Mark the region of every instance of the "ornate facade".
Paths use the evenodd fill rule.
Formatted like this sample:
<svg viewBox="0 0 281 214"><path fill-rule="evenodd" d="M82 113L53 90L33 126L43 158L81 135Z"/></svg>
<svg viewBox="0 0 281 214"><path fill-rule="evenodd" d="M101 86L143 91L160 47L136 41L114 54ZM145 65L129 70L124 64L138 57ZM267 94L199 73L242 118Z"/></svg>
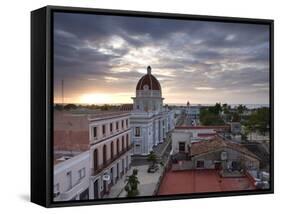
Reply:
<svg viewBox="0 0 281 214"><path fill-rule="evenodd" d="M163 143L165 139L168 132L169 131L174 128L174 116L173 111L169 110L168 107L163 107L163 100L161 86L158 80L151 73L151 68L149 65L147 68L147 74L142 77L138 82L136 89L136 97L132 97L134 104L130 122L132 130L132 142L134 146L133 150L134 154L146 155L156 146L160 143Z"/></svg>

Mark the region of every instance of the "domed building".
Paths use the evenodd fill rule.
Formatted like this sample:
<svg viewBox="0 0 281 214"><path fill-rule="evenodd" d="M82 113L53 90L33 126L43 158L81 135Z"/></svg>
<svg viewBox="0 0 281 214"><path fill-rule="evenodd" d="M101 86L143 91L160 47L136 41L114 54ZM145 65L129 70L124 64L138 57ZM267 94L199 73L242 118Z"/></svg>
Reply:
<svg viewBox="0 0 281 214"><path fill-rule="evenodd" d="M152 70L149 65L147 68L147 74L141 77L137 84L136 89L136 97L132 98L134 103L131 117L130 122L132 129L132 142L134 145L134 154L138 154L147 155L154 147L163 142L166 137L167 132L174 128L174 123L173 112L168 109L163 107L163 102L161 86L159 82L156 77L152 74Z"/></svg>
<svg viewBox="0 0 281 214"><path fill-rule="evenodd" d="M138 82L137 86L136 87L136 96L137 97L133 98L134 102L134 110L139 111L150 112L161 111L163 104L164 97L163 99L162 97L161 86L159 82L151 73L151 68L149 65L147 68L147 74L142 77Z"/></svg>

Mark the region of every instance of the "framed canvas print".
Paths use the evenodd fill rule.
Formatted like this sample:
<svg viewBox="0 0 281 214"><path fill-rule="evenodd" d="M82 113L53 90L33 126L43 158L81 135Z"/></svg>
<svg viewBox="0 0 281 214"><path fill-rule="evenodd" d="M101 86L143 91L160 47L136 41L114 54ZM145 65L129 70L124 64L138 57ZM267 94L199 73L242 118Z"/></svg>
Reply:
<svg viewBox="0 0 281 214"><path fill-rule="evenodd" d="M273 20L203 16L192 15L47 6L31 12L31 201L46 207L148 201L273 193Z"/></svg>

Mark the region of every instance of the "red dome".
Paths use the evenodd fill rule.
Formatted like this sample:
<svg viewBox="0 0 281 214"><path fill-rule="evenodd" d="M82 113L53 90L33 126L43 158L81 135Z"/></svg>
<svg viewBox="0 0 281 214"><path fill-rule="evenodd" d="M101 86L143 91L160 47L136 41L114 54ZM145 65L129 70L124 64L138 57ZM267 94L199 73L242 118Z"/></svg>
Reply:
<svg viewBox="0 0 281 214"><path fill-rule="evenodd" d="M149 65L147 68L147 74L142 77L138 82L136 89L137 90L144 90L144 86L147 85L149 90L160 90L161 92L161 87L159 82L158 81L151 73L151 68Z"/></svg>

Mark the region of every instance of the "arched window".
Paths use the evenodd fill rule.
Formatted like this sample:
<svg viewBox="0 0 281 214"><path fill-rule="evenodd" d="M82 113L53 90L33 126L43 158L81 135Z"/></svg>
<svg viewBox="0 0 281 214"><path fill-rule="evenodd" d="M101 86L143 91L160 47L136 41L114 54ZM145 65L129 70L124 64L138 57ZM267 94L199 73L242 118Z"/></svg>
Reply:
<svg viewBox="0 0 281 214"><path fill-rule="evenodd" d="M117 149L116 153L119 154L120 145L119 144L119 139L117 139Z"/></svg>
<svg viewBox="0 0 281 214"><path fill-rule="evenodd" d="M122 136L122 150L120 151L124 151L124 144L125 146L124 141L124 136Z"/></svg>
<svg viewBox="0 0 281 214"><path fill-rule="evenodd" d="M126 137L126 148L128 148L129 144L129 134L127 134Z"/></svg>
<svg viewBox="0 0 281 214"><path fill-rule="evenodd" d="M103 164L105 164L107 159L107 155L106 146L105 144L103 147Z"/></svg>
<svg viewBox="0 0 281 214"><path fill-rule="evenodd" d="M111 147L110 155L111 153L111 159L113 159L114 155L114 142L112 140L111 144L110 149Z"/></svg>

